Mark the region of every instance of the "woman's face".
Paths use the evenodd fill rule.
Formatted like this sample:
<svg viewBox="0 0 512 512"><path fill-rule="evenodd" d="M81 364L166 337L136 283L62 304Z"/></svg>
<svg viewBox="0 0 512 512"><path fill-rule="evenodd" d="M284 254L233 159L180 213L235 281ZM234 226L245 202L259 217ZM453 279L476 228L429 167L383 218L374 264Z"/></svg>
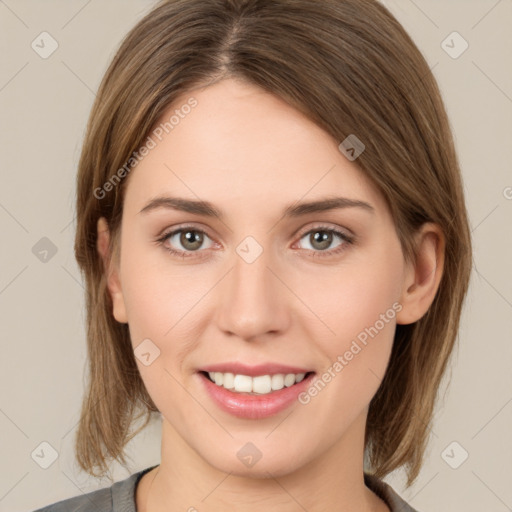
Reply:
<svg viewBox="0 0 512 512"><path fill-rule="evenodd" d="M254 86L227 80L183 96L163 118L163 123L176 116L168 127L154 132L146 155L129 176L123 213L118 281L110 281L116 320L128 323L139 370L149 393L163 417L165 433L217 469L235 474L280 475L299 469L322 454L361 449L368 406L385 373L392 346L406 270L393 222L382 196L340 149L337 141L284 102ZM368 204L325 209L300 205L341 198ZM166 197L183 200L174 207L151 207L151 200ZM229 389L207 380L206 371L218 370L217 381ZM209 208L191 206L198 201L208 202Z"/></svg>

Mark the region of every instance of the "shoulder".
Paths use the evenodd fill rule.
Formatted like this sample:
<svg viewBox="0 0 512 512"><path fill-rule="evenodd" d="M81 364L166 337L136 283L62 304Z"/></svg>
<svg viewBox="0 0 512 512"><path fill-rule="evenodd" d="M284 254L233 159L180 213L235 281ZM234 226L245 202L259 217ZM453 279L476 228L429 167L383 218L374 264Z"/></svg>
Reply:
<svg viewBox="0 0 512 512"><path fill-rule="evenodd" d="M102 489L81 495L69 498L63 500L36 510L35 512L87 512L91 511L104 512L113 512L112 494L111 487Z"/></svg>
<svg viewBox="0 0 512 512"><path fill-rule="evenodd" d="M400 497L389 484L370 474L364 473L364 477L365 485L381 498L388 506L391 512L419 512L413 508Z"/></svg>
<svg viewBox="0 0 512 512"><path fill-rule="evenodd" d="M46 506L33 512L136 512L135 499L135 492L136 486L141 477L156 465L133 474L124 480L114 483L112 486L76 496Z"/></svg>

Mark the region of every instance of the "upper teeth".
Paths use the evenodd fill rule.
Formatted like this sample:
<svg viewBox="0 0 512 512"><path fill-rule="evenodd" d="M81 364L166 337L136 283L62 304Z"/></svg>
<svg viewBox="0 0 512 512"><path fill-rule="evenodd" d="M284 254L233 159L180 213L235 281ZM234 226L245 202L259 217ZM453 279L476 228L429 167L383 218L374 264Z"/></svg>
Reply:
<svg viewBox="0 0 512 512"><path fill-rule="evenodd" d="M217 385L236 392L243 392L265 394L281 389L284 387L289 387L296 383L300 382L305 378L305 373L295 374L286 374L264 375L253 377L239 374L215 372L209 372L209 377Z"/></svg>

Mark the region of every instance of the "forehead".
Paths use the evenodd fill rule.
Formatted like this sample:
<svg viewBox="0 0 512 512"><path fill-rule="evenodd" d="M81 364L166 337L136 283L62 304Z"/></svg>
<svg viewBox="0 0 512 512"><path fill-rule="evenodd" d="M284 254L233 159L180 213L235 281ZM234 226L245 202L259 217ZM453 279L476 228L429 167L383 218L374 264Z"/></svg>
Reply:
<svg viewBox="0 0 512 512"><path fill-rule="evenodd" d="M148 199L165 194L207 200L217 204L228 203L234 207L260 212L275 203L281 206L302 199L312 200L327 195L341 195L370 202L377 207L384 207L383 200L375 187L354 162L349 161L338 149L339 142L290 105L256 86L229 79L208 87L192 91L181 96L167 109L151 136L154 146L132 171L125 201L125 208L140 210Z"/></svg>

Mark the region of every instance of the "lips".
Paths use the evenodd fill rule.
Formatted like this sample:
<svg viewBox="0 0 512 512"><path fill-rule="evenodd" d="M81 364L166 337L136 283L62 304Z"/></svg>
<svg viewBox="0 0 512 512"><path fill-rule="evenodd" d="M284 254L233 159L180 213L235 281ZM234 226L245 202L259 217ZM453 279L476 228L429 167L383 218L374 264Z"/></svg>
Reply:
<svg viewBox="0 0 512 512"><path fill-rule="evenodd" d="M297 401L298 395L310 385L315 372L305 368L274 363L251 366L236 362L205 366L197 373L207 394L220 409L240 418L253 419L261 419L277 414L290 406ZM237 383L237 378L241 383L246 383L249 387L241 386ZM249 391L250 383L257 384ZM267 386L272 381L272 387Z"/></svg>

